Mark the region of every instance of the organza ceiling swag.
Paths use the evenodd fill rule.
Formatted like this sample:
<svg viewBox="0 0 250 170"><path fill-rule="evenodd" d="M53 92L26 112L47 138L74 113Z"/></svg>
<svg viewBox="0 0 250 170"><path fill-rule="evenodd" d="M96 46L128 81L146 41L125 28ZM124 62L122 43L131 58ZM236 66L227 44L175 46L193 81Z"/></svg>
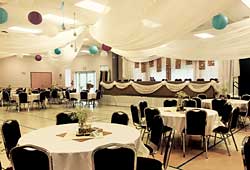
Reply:
<svg viewBox="0 0 250 170"><path fill-rule="evenodd" d="M156 58L159 56L192 60L199 59L210 59L220 57L224 58L245 57L250 53L247 48L248 40L242 38L247 32L248 23L246 22L237 26L238 23L229 25L223 30L218 31L212 30L208 30L211 32L215 31L216 37L211 39L201 40L192 36L193 31L203 24L211 20L213 16L218 14L233 7L240 0L190 0L186 1L182 0L127 0L123 1L119 0L100 0L96 1L106 6L107 10L103 13L98 13L84 9L75 6L76 1L72 0L64 1L65 11L62 12L64 17L72 18L73 13L76 13L78 23L74 27L79 29L83 26L89 26L90 29L83 30L86 32L90 31L92 37L102 44L102 43L112 47L112 51L133 61L148 61ZM54 36L48 36L49 32L56 27L50 22L43 20L42 25L35 26L43 30L43 35L27 35L9 34L7 35L1 34L0 39L1 43L0 50L0 57L12 55L16 53L30 53L45 52L58 47L65 48L73 41L83 34L77 32L77 37L72 37L69 32L71 27L66 25L66 31L60 30L57 25ZM36 0L31 1L20 0L18 1L11 1L2 6L9 12L9 21L5 24L0 24L2 30L15 24L30 26L27 20L27 14L33 10L37 10L42 14L55 13L59 16L63 16L60 7L61 0L46 0L42 1ZM240 30L244 23L245 30ZM66 53L72 56L74 54Z"/></svg>

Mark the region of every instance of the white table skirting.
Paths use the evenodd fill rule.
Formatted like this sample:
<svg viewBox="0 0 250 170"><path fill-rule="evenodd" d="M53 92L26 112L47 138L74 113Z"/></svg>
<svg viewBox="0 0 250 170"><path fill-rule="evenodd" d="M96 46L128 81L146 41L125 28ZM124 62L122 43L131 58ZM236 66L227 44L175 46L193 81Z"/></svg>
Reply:
<svg viewBox="0 0 250 170"><path fill-rule="evenodd" d="M164 122L164 124L174 129L178 132L182 132L182 131L185 127L185 112L192 109L196 109L195 108L191 108L185 107L186 111L178 112L176 111L176 107L158 107L159 110ZM206 131L206 135L208 135L212 134L213 129L219 126L224 126L224 124L220 121L220 117L218 115L217 111L212 110L208 109L201 109L204 110L207 112L207 120Z"/></svg>
<svg viewBox="0 0 250 170"><path fill-rule="evenodd" d="M138 155L143 156L148 156L148 151L142 142L140 136L140 132L136 129L128 126L116 124L106 123L92 123L92 127L96 127L104 129L102 130L113 133L102 137L95 138L81 142L72 139L81 139L87 137L77 137L75 136L78 126L78 124L57 125L39 129L23 135L19 140L18 145L32 144L42 147L46 149L51 153L52 157L53 166L53 170L92 170L91 154L94 149L99 146L111 143L129 144L135 147ZM60 137L56 135L64 133L68 133L64 137Z"/></svg>

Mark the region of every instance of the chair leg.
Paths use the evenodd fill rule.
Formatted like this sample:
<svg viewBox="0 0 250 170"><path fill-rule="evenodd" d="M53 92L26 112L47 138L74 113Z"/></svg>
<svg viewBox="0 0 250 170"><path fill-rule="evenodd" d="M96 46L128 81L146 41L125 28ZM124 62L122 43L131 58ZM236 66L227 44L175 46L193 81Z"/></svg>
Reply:
<svg viewBox="0 0 250 170"><path fill-rule="evenodd" d="M215 147L216 141L217 133L215 133L214 144Z"/></svg>
<svg viewBox="0 0 250 170"><path fill-rule="evenodd" d="M224 135L225 134L221 134L222 138L223 139L226 146L227 151L229 156L231 156L229 149L227 144L226 139Z"/></svg>
<svg viewBox="0 0 250 170"><path fill-rule="evenodd" d="M204 136L204 143L205 151L205 155L206 159L208 159L208 155L207 150L208 146L207 145L207 136Z"/></svg>
<svg viewBox="0 0 250 170"><path fill-rule="evenodd" d="M182 134L183 138L182 136L183 140L183 157L185 157L185 140L186 136L183 132Z"/></svg>
<svg viewBox="0 0 250 170"><path fill-rule="evenodd" d="M146 129L142 128L141 130L142 138L141 136L142 140L143 140Z"/></svg>
<svg viewBox="0 0 250 170"><path fill-rule="evenodd" d="M231 130L230 132L232 137L236 150L237 152L238 150L237 145L233 134Z"/></svg>

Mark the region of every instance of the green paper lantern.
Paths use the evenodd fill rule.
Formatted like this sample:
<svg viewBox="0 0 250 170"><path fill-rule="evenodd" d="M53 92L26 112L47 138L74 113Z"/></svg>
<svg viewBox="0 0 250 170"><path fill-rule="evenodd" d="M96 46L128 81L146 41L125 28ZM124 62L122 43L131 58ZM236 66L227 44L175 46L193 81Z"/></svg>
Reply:
<svg viewBox="0 0 250 170"><path fill-rule="evenodd" d="M60 55L61 54L61 50L58 48L57 47L54 51L55 54Z"/></svg>
<svg viewBox="0 0 250 170"><path fill-rule="evenodd" d="M2 8L0 8L0 24L1 24L5 23L8 19L8 14L6 10Z"/></svg>
<svg viewBox="0 0 250 170"><path fill-rule="evenodd" d="M212 26L216 29L220 30L225 28L227 26L228 22L228 18L222 14L217 14L219 15L214 16L212 20Z"/></svg>
<svg viewBox="0 0 250 170"><path fill-rule="evenodd" d="M90 46L89 49L90 54L97 54L98 52L99 51L97 46L93 45L94 46Z"/></svg>

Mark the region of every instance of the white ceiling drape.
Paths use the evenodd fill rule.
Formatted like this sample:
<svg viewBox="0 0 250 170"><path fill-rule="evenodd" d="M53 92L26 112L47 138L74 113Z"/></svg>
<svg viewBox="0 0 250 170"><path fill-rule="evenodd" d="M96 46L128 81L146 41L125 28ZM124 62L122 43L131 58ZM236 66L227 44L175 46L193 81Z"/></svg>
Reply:
<svg viewBox="0 0 250 170"><path fill-rule="evenodd" d="M237 0L190 0L186 1L180 0L136 0L138 1L130 0L122 1L110 0L108 4L110 7L110 11L105 15L101 17L91 29L91 35L100 42L113 47L113 51L120 52L135 53L154 48L170 42L171 41L177 39L190 32L199 26L210 20L213 16L230 7ZM145 25L144 20L149 21ZM154 23L153 25L150 25L150 21Z"/></svg>

